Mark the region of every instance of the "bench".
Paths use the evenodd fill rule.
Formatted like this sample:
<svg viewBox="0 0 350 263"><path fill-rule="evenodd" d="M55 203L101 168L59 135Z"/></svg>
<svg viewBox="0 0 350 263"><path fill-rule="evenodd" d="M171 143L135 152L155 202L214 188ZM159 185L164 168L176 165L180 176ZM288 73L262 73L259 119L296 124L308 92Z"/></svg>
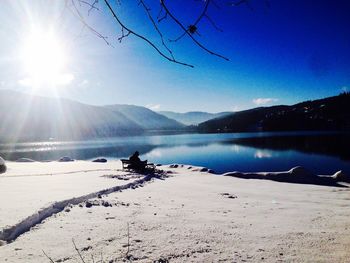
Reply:
<svg viewBox="0 0 350 263"><path fill-rule="evenodd" d="M141 170L148 170L155 171L155 165L152 163L147 163L147 160L143 161L141 161L139 165L135 166L133 164L129 159L121 159L123 171L124 169Z"/></svg>

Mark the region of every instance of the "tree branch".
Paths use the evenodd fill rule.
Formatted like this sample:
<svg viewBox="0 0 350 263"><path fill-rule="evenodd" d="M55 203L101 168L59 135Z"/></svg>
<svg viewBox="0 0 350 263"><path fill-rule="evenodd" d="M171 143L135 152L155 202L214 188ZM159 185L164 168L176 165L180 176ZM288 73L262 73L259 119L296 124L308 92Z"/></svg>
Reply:
<svg viewBox="0 0 350 263"><path fill-rule="evenodd" d="M97 31L87 23L77 7L75 3L75 0L71 0L72 5L75 11L75 13L70 7L69 9L73 15L79 19L83 25L87 28L94 34L98 37L104 40L107 45L112 46L107 39L109 38L105 36L104 36ZM80 4L80 0L78 0L79 2Z"/></svg>
<svg viewBox="0 0 350 263"><path fill-rule="evenodd" d="M182 65L186 66L191 67L193 68L194 66L174 59L164 54L155 44L145 37L135 32L123 24L114 11L110 4L108 0L104 0L104 1L114 18L122 28L122 29L127 31L129 36L131 34L145 41L146 42L158 52L162 57L171 62Z"/></svg>
<svg viewBox="0 0 350 263"><path fill-rule="evenodd" d="M153 25L153 26L158 33L160 37L162 44L169 53L173 60L174 59L175 61L172 50L165 44L163 35L159 29L153 18L150 13L150 10L146 5L143 0L140 0L140 3L144 8L149 18Z"/></svg>
<svg viewBox="0 0 350 263"><path fill-rule="evenodd" d="M82 3L90 7L88 11L88 15L90 15L90 12L95 9L95 10L99 11L99 8L96 7L97 3L98 5L98 0L94 0L94 2L92 4L86 1L82 0L78 0L80 4L81 3Z"/></svg>
<svg viewBox="0 0 350 263"><path fill-rule="evenodd" d="M160 4L161 4L165 11L175 22L184 32L185 36L187 34L195 43L198 46L205 51L210 54L221 58L227 61L229 61L230 60L226 57L210 50L207 48L197 40L194 38L190 30L190 27L193 26L195 27L196 25L202 18L205 14L209 4L210 0L207 0L206 3L205 7L203 11L199 17L197 18L196 22L187 29L185 27L169 10L165 4L165 0L160 0Z"/></svg>

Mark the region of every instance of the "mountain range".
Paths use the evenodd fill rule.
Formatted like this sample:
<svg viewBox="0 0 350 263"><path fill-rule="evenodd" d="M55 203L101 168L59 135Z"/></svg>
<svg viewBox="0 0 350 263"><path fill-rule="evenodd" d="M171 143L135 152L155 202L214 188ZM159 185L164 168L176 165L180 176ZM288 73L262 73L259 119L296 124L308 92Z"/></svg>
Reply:
<svg viewBox="0 0 350 263"><path fill-rule="evenodd" d="M146 130L176 130L185 128L186 125L168 117L161 114L155 112L147 108L139 106L131 105L116 104L116 105L105 106L105 108L117 113L121 113L130 120L139 125Z"/></svg>
<svg viewBox="0 0 350 263"><path fill-rule="evenodd" d="M184 125L143 107L126 105L93 106L66 99L58 98L49 98L31 95L13 91L0 90L0 141L18 141L47 140L51 139L58 140L77 140L82 139L142 134L149 130L179 130L184 129Z"/></svg>
<svg viewBox="0 0 350 263"><path fill-rule="evenodd" d="M139 135L151 131L159 132L164 131L207 132L211 133L222 132L280 131L317 130L350 130L350 94L346 93L336 96L318 100L304 102L289 106L284 105L258 108L237 112L222 112L218 113L196 112L181 113L171 112L155 112L145 107L121 104L102 106L95 106L81 103L67 99L41 97L8 90L0 90L0 141L66 140L75 140L106 137L134 135Z"/></svg>
<svg viewBox="0 0 350 263"><path fill-rule="evenodd" d="M208 120L222 117L234 113L232 112L226 112L212 113L197 111L193 111L184 113L180 113L169 111L160 111L157 113L159 113L167 117L175 120L186 125L197 125Z"/></svg>
<svg viewBox="0 0 350 263"><path fill-rule="evenodd" d="M350 93L344 93L337 96L311 101L307 101L289 106L284 105L267 107L262 107L244 111L237 112L217 119L209 120L198 125L198 130L202 132L243 132L266 131L288 131L311 130L325 130L350 131Z"/></svg>

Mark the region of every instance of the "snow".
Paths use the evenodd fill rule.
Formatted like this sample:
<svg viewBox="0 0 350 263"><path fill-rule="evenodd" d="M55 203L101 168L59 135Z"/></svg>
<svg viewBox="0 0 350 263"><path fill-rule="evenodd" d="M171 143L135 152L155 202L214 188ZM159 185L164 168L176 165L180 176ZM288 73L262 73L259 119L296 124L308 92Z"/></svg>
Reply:
<svg viewBox="0 0 350 263"><path fill-rule="evenodd" d="M134 259L141 263L166 259L172 262L232 262L236 261L267 262L350 262L350 229L349 188L303 184L280 183L269 180L244 180L239 178L211 174L203 167L191 167L184 165L160 166L168 175L161 178L152 178L121 171L121 162L96 163L84 161L69 162L27 163L7 163L9 171L0 176L0 230L0 240L0 262L19 263L49 262L43 251L56 262L80 262L72 242L72 238L86 262L92 262L92 255L97 263L102 254L105 262L120 262ZM300 168L274 175L299 174L305 172ZM256 173L263 176L271 173ZM127 247L128 241L130 248L129 253Z"/></svg>
<svg viewBox="0 0 350 263"><path fill-rule="evenodd" d="M52 162L42 163L38 162L32 163L25 163L7 162L8 171L0 176L0 230L6 226L12 226L16 224L33 213L56 202L81 196L116 186L125 184L125 181L119 180L113 180L102 176L120 173L121 166L119 162L113 161L106 163L96 163L80 161L66 163L62 162Z"/></svg>

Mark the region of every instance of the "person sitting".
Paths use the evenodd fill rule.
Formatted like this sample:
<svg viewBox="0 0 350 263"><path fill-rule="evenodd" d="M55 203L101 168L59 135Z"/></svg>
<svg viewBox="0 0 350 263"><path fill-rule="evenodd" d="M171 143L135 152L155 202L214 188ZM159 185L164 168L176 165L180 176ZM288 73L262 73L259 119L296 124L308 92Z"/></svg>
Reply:
<svg viewBox="0 0 350 263"><path fill-rule="evenodd" d="M143 161L141 161L139 157L139 153L137 150L133 155L129 157L130 164L130 168L132 168L138 170L144 170L146 166L147 162L147 160Z"/></svg>
<svg viewBox="0 0 350 263"><path fill-rule="evenodd" d="M139 153L137 150L133 155L129 157L130 162L135 163L137 163L141 161L139 157Z"/></svg>

